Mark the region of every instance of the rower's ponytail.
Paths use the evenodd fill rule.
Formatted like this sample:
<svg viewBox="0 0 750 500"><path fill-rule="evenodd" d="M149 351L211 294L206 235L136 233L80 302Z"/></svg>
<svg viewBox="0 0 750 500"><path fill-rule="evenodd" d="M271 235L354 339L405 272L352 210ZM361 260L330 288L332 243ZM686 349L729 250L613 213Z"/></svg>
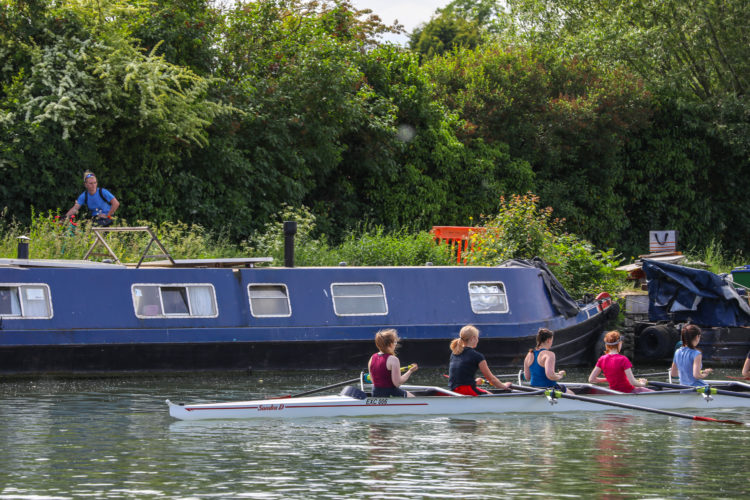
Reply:
<svg viewBox="0 0 750 500"><path fill-rule="evenodd" d="M681 332L681 336L682 346L690 348L693 348L693 343L696 337L702 334L702 330L697 325L693 324L687 324L682 327Z"/></svg>
<svg viewBox="0 0 750 500"><path fill-rule="evenodd" d="M478 329L472 325L465 325L461 330L458 338L454 339L450 344L450 348L454 355L460 355L464 350L469 340L470 340L474 337L479 335Z"/></svg>
<svg viewBox="0 0 750 500"><path fill-rule="evenodd" d="M455 338L457 339L452 340L450 346L451 351L456 355L460 355L463 351L465 347L465 345L464 341L460 338Z"/></svg>
<svg viewBox="0 0 750 500"><path fill-rule="evenodd" d="M554 333L550 330L546 328L540 328L536 335L536 347L528 350L531 354L535 349L539 349L542 344L554 336Z"/></svg>

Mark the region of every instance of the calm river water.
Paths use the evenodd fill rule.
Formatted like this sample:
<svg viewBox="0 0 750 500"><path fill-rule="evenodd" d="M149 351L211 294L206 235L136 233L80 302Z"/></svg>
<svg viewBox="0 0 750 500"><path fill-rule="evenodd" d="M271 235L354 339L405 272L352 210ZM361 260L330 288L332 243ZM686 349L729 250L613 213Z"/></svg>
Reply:
<svg viewBox="0 0 750 500"><path fill-rule="evenodd" d="M238 400L295 392L357 377L351 372L286 373L210 374L159 377L47 380L0 380L0 499L133 498L540 498L748 498L748 472L750 468L750 428L626 412L532 416L522 415L468 418L345 418L254 423L243 421L179 422L170 418L164 400L199 402ZM439 370L420 370L414 377L414 383L445 384ZM704 414L750 422L750 410ZM584 372L569 373L569 379L583 380Z"/></svg>

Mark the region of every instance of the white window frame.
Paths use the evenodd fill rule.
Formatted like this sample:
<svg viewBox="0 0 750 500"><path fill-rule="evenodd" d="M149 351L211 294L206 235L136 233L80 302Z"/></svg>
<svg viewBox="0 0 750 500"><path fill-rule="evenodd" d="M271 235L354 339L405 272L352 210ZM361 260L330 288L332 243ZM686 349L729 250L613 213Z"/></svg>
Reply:
<svg viewBox="0 0 750 500"><path fill-rule="evenodd" d="M467 287L469 296L469 300L472 311L476 314L505 314L509 313L509 305L507 289L505 285L502 281L469 281ZM501 311L478 311L474 309L474 304L472 301L472 295L480 295L478 294L472 293L472 285L494 285L502 287L502 293L497 295L503 295L505 306L505 310Z"/></svg>
<svg viewBox="0 0 750 500"><path fill-rule="evenodd" d="M382 282L337 282L330 285L331 298L335 314L340 317L351 316L384 316L388 315L389 308L388 307L388 302L385 288ZM336 306L336 299L337 297L334 292L334 286L356 286L359 285L378 285L382 291L382 296L385 307L385 312L361 313L338 313ZM349 295L350 296L338 296L342 298L358 297ZM375 297L373 296L360 296L363 297Z"/></svg>
<svg viewBox="0 0 750 500"><path fill-rule="evenodd" d="M52 305L51 294L49 285L45 283L0 283L0 287L7 288L16 288L19 299L19 306L21 310L21 315L6 315L0 314L0 318L7 319L49 319L53 317L54 313ZM40 287L45 289L45 299L47 304L47 308L49 312L49 316L28 316L24 315L24 302L21 298L24 287Z"/></svg>
<svg viewBox="0 0 750 500"><path fill-rule="evenodd" d="M214 286L212 283L133 283L131 286L131 295L135 316L141 319L190 318L216 318L219 314L218 303ZM215 314L211 315L199 315L188 313L186 314L164 313L164 308L162 288L171 288L184 287L187 293L188 305L188 310L191 311L192 307L190 295L188 288L193 287L209 287L211 291L211 296L213 303ZM157 315L148 315L138 314L135 291L135 287L158 287L161 313Z"/></svg>
<svg viewBox="0 0 750 500"><path fill-rule="evenodd" d="M289 289L285 283L259 283L249 283L247 289L251 315L256 318L288 317L292 316L292 309L290 299ZM272 286L283 287L289 312L288 314L254 314L251 291L251 287L264 287L262 286L268 287Z"/></svg>

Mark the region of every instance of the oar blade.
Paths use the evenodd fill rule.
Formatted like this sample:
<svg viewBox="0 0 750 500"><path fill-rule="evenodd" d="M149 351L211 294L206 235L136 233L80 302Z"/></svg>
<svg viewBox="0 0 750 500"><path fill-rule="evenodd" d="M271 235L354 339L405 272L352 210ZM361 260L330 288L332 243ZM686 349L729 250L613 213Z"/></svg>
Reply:
<svg viewBox="0 0 750 500"><path fill-rule="evenodd" d="M693 416L693 420L721 423L731 424L738 425L747 425L746 423L732 420L728 419L717 419L709 417L699 416Z"/></svg>

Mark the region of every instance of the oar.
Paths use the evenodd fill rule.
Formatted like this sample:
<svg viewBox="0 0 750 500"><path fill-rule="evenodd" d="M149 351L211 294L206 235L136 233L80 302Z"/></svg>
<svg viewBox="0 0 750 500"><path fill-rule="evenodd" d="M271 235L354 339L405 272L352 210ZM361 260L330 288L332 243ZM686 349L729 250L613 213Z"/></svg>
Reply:
<svg viewBox="0 0 750 500"><path fill-rule="evenodd" d="M642 374L638 374L637 376L633 375L636 379L641 378L649 378L663 376L665 377L668 376L668 371L663 371L661 372L657 372Z"/></svg>
<svg viewBox="0 0 750 500"><path fill-rule="evenodd" d="M300 397L335 388L359 382L361 378L357 378L353 379L322 387L299 393L288 396L284 396L284 398L288 397L291 398ZM411 364L407 366L401 367L401 372L408 370L412 366ZM362 375L365 379L366 382L369 382L369 372Z"/></svg>
<svg viewBox="0 0 750 500"><path fill-rule="evenodd" d="M720 389L718 389L712 386L690 386L660 382L649 382L649 384L658 387L677 389L688 389L703 394L709 393L712 394L718 394L735 397L750 398L750 393L745 393Z"/></svg>
<svg viewBox="0 0 750 500"><path fill-rule="evenodd" d="M354 379L349 380L326 386L299 393L288 396L283 396L286 397L292 398L304 396L315 393L339 387L346 385L353 384L359 382L360 378L359 377Z"/></svg>
<svg viewBox="0 0 750 500"><path fill-rule="evenodd" d="M578 395L573 395L554 390L547 390L544 395L548 397L563 398L577 400L594 404L598 404L648 412L693 420L732 424L739 425L745 425L745 423L732 420L726 420L716 419L709 417L698 416L663 410L617 402L616 401L604 400ZM529 388L522 386L511 385L512 389L524 390L528 392Z"/></svg>
<svg viewBox="0 0 750 500"><path fill-rule="evenodd" d="M742 377L732 376L728 376L726 377L731 379L738 380L750 380L750 377Z"/></svg>

